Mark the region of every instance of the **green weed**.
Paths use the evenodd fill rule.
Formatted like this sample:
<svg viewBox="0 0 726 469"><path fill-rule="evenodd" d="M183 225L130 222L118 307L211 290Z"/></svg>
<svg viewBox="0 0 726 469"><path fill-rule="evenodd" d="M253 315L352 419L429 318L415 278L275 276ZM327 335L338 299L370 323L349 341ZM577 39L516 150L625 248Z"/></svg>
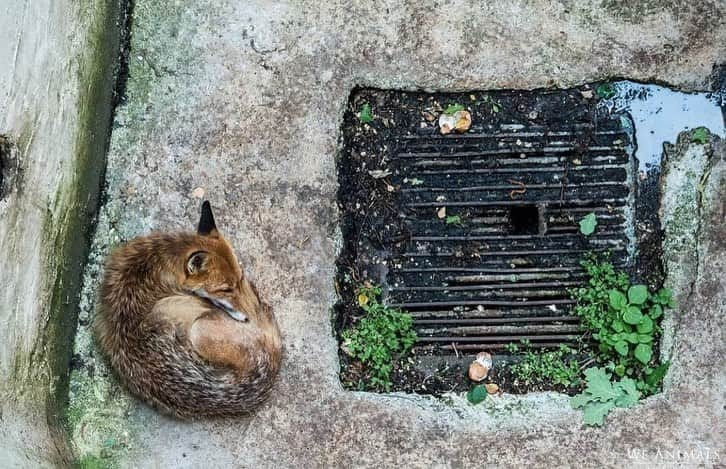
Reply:
<svg viewBox="0 0 726 469"><path fill-rule="evenodd" d="M616 91L614 87L609 83L604 83L597 86L596 92L599 97L603 99L608 99L612 98L616 95Z"/></svg>
<svg viewBox="0 0 726 469"><path fill-rule="evenodd" d="M704 127L698 127L692 132L691 137L691 142L702 144L706 144L708 141L708 130Z"/></svg>
<svg viewBox="0 0 726 469"><path fill-rule="evenodd" d="M507 351L513 354L521 353L520 361L509 366L509 369L517 380L528 386L533 384L548 383L570 387L579 382L580 369L573 349L564 345L554 350L543 352L533 352L530 348L529 342L525 340L522 344L522 349L514 344L507 345Z"/></svg>
<svg viewBox="0 0 726 469"><path fill-rule="evenodd" d="M465 226L463 220L463 218L459 215L454 215L450 216L446 216L445 223L448 225L453 225L459 227L463 227Z"/></svg>
<svg viewBox="0 0 726 469"><path fill-rule="evenodd" d="M362 105L359 115L359 118L360 122L365 123L369 123L373 121L373 117L371 108L370 104L366 103Z"/></svg>
<svg viewBox="0 0 726 469"><path fill-rule="evenodd" d="M466 109L463 105L456 103L448 105L444 110L443 113L446 115L452 115L459 111Z"/></svg>
<svg viewBox="0 0 726 469"><path fill-rule="evenodd" d="M357 302L365 314L356 327L343 332L344 345L350 355L359 360L367 367L370 377L368 387L372 389L389 391L392 385L390 377L393 368L394 360L408 353L418 337L413 329L413 321L410 315L400 310L386 306L380 302L381 288L374 286L361 286L358 290Z"/></svg>
<svg viewBox="0 0 726 469"><path fill-rule="evenodd" d="M571 290L571 296L578 302L572 312L581 318L584 327L588 329L599 345L595 359L604 366L604 370L610 371L629 387L632 380L634 389L646 396L657 392L670 363L658 364L653 348L657 338L661 332L659 321L666 308L674 308L671 291L665 288L653 293L644 285L631 285L626 274L616 270L610 262L599 262L595 256L590 254L581 262L589 277L589 283L584 287ZM599 400L598 409L606 414L613 406L600 405L603 401ZM591 415L585 422L600 421ZM602 380L601 373L596 379Z"/></svg>
<svg viewBox="0 0 726 469"><path fill-rule="evenodd" d="M603 425L604 417L615 407L630 407L636 404L642 394L636 388L635 380L626 377L616 382L612 380L610 374L603 368L592 367L586 370L585 375L587 386L583 392L571 398L570 403L573 409L583 408L584 420L586 425Z"/></svg>

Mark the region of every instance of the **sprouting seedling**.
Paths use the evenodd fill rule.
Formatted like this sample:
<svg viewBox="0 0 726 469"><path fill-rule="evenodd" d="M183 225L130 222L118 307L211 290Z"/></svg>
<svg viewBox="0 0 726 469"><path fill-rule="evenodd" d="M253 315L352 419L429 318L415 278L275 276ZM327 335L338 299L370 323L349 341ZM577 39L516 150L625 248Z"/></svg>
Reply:
<svg viewBox="0 0 726 469"><path fill-rule="evenodd" d="M498 113L501 109L501 104L492 98L488 95L484 95L482 99L484 103L488 103L490 106L492 113Z"/></svg>
<svg viewBox="0 0 726 469"><path fill-rule="evenodd" d="M583 235L588 236L592 234L595 230L596 224L597 226L597 221L595 213L591 212L586 215L579 223L580 231Z"/></svg>
<svg viewBox="0 0 726 469"><path fill-rule="evenodd" d="M364 104L363 104L359 113L359 120L363 123L369 123L373 121L373 117L371 108L370 104L366 103Z"/></svg>
<svg viewBox="0 0 726 469"><path fill-rule="evenodd" d="M444 109L443 113L447 115L452 115L459 111L463 110L466 108L462 105L457 103L453 103L448 106Z"/></svg>

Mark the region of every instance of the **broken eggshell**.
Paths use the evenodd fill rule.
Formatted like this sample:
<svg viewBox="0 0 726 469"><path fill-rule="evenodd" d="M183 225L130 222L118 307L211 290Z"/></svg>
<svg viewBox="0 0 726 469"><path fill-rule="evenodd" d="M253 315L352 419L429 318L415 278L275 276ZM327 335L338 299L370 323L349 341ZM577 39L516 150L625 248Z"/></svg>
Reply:
<svg viewBox="0 0 726 469"><path fill-rule="evenodd" d="M448 134L454 131L462 133L468 131L472 122L470 113L465 110L461 110L450 115L442 113L439 117L438 122L441 134L444 135Z"/></svg>
<svg viewBox="0 0 726 469"><path fill-rule="evenodd" d="M485 379L488 375L489 371L492 367L492 360L491 355L487 352L480 352L477 356L475 360L470 364L469 371L469 378L475 382L479 382Z"/></svg>

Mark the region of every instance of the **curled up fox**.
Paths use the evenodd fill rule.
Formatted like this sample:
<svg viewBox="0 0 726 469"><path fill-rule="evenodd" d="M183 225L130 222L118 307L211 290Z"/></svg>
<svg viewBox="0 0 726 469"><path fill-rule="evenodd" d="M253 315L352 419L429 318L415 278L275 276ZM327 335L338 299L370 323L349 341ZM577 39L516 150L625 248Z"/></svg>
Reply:
<svg viewBox="0 0 726 469"><path fill-rule="evenodd" d="M163 412L184 418L243 414L252 410L267 397L280 367L282 352L281 336L271 308L260 299L254 286L246 279L230 245L217 229L209 202L204 202L197 233L152 234L135 238L111 254L106 266L94 328L98 345L131 392Z"/></svg>

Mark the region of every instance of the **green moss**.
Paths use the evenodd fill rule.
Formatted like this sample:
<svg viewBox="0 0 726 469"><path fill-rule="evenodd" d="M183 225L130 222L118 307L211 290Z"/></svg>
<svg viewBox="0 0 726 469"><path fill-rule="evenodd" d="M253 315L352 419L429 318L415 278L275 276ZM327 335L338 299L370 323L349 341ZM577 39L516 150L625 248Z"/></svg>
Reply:
<svg viewBox="0 0 726 469"><path fill-rule="evenodd" d="M43 235L48 276L47 280L52 286L51 305L42 340L37 344L34 355L43 355L48 362L55 378L48 413L59 422L67 397L67 373L72 347L72 338L75 327L81 280L81 266L85 262L100 190L112 113L111 105L114 82L113 72L118 50L118 31L115 26L118 15L117 2L107 2L96 7L86 6L80 17L92 18L88 34L90 40L80 58L79 81L79 124L75 145L75 157L72 168L68 169L55 197L44 224Z"/></svg>
<svg viewBox="0 0 726 469"><path fill-rule="evenodd" d="M46 289L51 295L46 317L42 319L43 328L30 353L20 349L14 354L13 372L10 381L18 394L23 394L28 402L46 402L51 421L60 415L56 403L64 402L66 377L70 354L80 280L80 265L85 259L92 217L95 210L104 164L104 155L111 115L111 96L113 84L111 69L118 46L114 27L116 10L114 1L78 17L92 18L93 23L87 26L91 42L80 54L77 63L81 64L78 108L80 119L73 158L69 160L56 193L47 208L41 234L45 276L43 280ZM25 126L18 137L17 145L21 152L32 142L33 129ZM22 192L22 180L17 189Z"/></svg>
<svg viewBox="0 0 726 469"><path fill-rule="evenodd" d="M110 460L91 455L86 455L75 463L74 467L78 469L112 469L117 466Z"/></svg>
<svg viewBox="0 0 726 469"><path fill-rule="evenodd" d="M667 0L641 0L637 1L625 0L602 0L600 6L603 9L609 12L614 16L628 22L640 25L647 16L667 10L671 10L675 7L674 2Z"/></svg>
<svg viewBox="0 0 726 469"><path fill-rule="evenodd" d="M162 100L168 95L165 78L169 76L190 74L192 68L198 62L194 59L204 52L194 46L194 38L197 34L197 23L188 20L186 11L188 7L182 2L170 2L163 0L148 0L136 3L134 9L132 39L132 49L129 60L129 74L127 88L127 98L123 113L123 122L128 125L141 119L146 115L153 104ZM208 5L209 10L218 9L219 5Z"/></svg>
<svg viewBox="0 0 726 469"><path fill-rule="evenodd" d="M66 414L66 426L72 441L75 454L81 459L88 457L100 457L113 459L126 452L134 443L134 436L137 430L135 424L128 418L134 407L134 401L125 394L114 381L90 375L86 368L71 372L69 388L70 401ZM98 367L104 371L104 366L100 363Z"/></svg>
<svg viewBox="0 0 726 469"><path fill-rule="evenodd" d="M667 252L682 252L685 250L695 250L698 241L697 237L693 235L698 229L698 217L693 215L700 213L700 208L698 200L698 192L699 176L692 170L687 170L681 177L679 192L678 196L672 199L678 204L671 209L668 217L666 229L668 235L664 242L664 247Z"/></svg>

